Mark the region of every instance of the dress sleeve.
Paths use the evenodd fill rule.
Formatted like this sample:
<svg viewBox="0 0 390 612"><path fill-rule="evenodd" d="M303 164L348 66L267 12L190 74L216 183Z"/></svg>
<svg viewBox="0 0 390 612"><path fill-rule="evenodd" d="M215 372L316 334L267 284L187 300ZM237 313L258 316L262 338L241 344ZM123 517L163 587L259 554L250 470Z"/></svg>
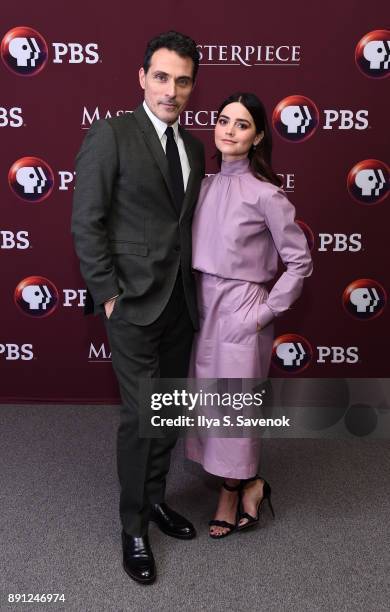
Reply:
<svg viewBox="0 0 390 612"><path fill-rule="evenodd" d="M265 222L272 236L276 248L283 263L287 268L273 287L266 302L260 305L258 313L258 323L261 329L272 321L274 317L278 316L290 308L302 291L304 277L310 276L312 272L312 261L306 238L303 232L295 222L295 209L282 191L278 190L274 192L267 198L264 208Z"/></svg>

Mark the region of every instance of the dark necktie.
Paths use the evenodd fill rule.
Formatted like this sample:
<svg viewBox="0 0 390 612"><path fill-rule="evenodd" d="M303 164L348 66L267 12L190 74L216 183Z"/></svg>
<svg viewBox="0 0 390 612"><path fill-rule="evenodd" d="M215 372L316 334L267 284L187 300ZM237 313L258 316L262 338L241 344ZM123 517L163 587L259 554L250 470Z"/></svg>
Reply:
<svg viewBox="0 0 390 612"><path fill-rule="evenodd" d="M165 133L167 137L166 148L166 155L168 162L172 186L175 199L175 203L178 211L180 213L181 208L184 197L184 184L180 158L177 145L174 136L173 128L170 126L166 129Z"/></svg>

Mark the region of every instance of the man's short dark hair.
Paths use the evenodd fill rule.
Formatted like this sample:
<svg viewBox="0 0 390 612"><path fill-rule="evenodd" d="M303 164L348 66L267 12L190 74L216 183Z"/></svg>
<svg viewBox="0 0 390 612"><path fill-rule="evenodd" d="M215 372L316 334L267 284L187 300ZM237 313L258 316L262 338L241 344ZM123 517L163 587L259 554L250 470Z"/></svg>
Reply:
<svg viewBox="0 0 390 612"><path fill-rule="evenodd" d="M198 70L200 56L195 41L191 38L185 35L175 31L170 31L161 34L155 37L148 42L144 57L143 65L144 71L146 74L150 66L152 54L159 49L164 48L175 52L183 58L188 57L193 60L193 81L195 81Z"/></svg>

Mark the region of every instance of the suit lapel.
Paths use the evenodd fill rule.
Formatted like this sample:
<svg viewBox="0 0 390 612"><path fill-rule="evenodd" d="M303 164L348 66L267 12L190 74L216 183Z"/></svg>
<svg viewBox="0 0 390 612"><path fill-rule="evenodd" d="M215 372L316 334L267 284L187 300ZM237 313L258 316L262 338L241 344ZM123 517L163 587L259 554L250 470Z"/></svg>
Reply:
<svg viewBox="0 0 390 612"><path fill-rule="evenodd" d="M162 146L155 129L152 123L148 117L142 105L135 110L133 114L140 128L144 135L145 141L151 152L163 176L171 197L171 204L176 211L174 196L170 179L168 162Z"/></svg>

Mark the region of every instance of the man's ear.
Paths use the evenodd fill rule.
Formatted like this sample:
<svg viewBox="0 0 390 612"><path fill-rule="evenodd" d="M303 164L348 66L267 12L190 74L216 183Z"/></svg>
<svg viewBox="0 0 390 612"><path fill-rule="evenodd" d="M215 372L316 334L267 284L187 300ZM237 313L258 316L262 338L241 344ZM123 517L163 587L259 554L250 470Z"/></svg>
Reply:
<svg viewBox="0 0 390 612"><path fill-rule="evenodd" d="M145 79L146 77L145 72L143 67L141 67L139 71L139 81L142 89L145 89Z"/></svg>

